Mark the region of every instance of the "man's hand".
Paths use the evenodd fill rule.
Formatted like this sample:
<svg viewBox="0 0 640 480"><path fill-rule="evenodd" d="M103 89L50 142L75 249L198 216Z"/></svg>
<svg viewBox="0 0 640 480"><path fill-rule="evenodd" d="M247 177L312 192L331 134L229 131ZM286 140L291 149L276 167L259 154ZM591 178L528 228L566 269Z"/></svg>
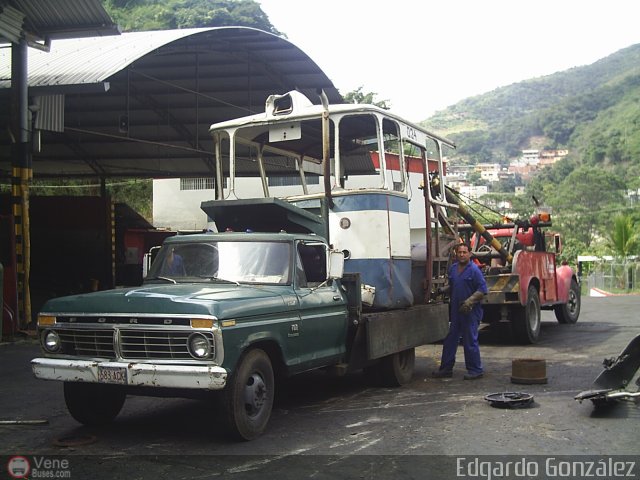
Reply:
<svg viewBox="0 0 640 480"><path fill-rule="evenodd" d="M471 301L469 300L471 299L467 299L461 304L459 308L459 312L463 314L469 314L472 310L475 302Z"/></svg>
<svg viewBox="0 0 640 480"><path fill-rule="evenodd" d="M437 288L436 292L438 295L442 295L447 294L450 292L450 286L448 285L445 286Z"/></svg>
<svg viewBox="0 0 640 480"><path fill-rule="evenodd" d="M461 304L459 308L459 312L463 314L469 314L472 310L474 304L482 300L484 294L480 291L476 291Z"/></svg>

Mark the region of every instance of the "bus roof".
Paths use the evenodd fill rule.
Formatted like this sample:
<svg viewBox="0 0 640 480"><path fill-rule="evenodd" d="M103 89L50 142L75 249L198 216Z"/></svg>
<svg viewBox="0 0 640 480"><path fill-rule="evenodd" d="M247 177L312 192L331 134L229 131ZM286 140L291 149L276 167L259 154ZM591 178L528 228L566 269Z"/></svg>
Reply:
<svg viewBox="0 0 640 480"><path fill-rule="evenodd" d="M315 105L305 96L295 90L283 95L272 95L266 100L265 112L212 124L209 132L220 130L295 121L299 121L321 117L325 108L323 105ZM382 115L388 118L393 119L410 128L439 141L452 148L456 148L454 142L436 134L389 111L374 105L364 104L328 104L326 108L331 116L362 113L370 113Z"/></svg>

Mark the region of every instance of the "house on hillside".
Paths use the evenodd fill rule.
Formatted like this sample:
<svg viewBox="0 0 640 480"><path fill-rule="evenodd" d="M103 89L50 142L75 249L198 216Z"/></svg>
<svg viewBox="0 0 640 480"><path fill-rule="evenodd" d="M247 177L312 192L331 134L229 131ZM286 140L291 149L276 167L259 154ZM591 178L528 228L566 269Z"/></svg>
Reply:
<svg viewBox="0 0 640 480"><path fill-rule="evenodd" d="M480 163L475 166L475 172L480 173L481 179L491 182L498 182L500 179L501 168L500 164L496 163Z"/></svg>
<svg viewBox="0 0 640 480"><path fill-rule="evenodd" d="M567 149L561 149L559 150L544 150L540 152L539 161L539 165L541 168L545 166L552 165L567 156L569 152Z"/></svg>
<svg viewBox="0 0 640 480"><path fill-rule="evenodd" d="M538 165L540 162L540 151L536 149L531 149L527 150L523 150L522 155L519 160L519 163L526 165Z"/></svg>
<svg viewBox="0 0 640 480"><path fill-rule="evenodd" d="M461 186L459 190L460 194L465 197L473 199L477 199L488 193L488 187L485 185L468 185L464 186Z"/></svg>
<svg viewBox="0 0 640 480"><path fill-rule="evenodd" d="M539 150L531 149L529 150L523 150L521 157L510 163L508 170L510 173L520 175L522 179L526 181L530 179L537 170L553 164L567 156L569 152L567 149L549 150Z"/></svg>

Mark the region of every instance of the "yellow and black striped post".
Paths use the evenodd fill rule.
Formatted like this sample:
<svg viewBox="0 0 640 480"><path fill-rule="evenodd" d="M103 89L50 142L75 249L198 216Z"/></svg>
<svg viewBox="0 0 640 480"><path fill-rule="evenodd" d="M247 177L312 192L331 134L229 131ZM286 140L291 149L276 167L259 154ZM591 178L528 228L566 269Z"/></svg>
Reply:
<svg viewBox="0 0 640 480"><path fill-rule="evenodd" d="M111 260L110 279L110 283L109 287L112 288L115 286L116 282L116 224L115 203L107 196L110 208L109 210L110 224L110 254Z"/></svg>
<svg viewBox="0 0 640 480"><path fill-rule="evenodd" d="M18 323L20 328L26 328L31 320L31 308L29 284L30 280L30 236L29 213L29 187L32 176L32 169L27 167L14 167L12 169L12 189L11 198L15 229L15 246L18 304Z"/></svg>

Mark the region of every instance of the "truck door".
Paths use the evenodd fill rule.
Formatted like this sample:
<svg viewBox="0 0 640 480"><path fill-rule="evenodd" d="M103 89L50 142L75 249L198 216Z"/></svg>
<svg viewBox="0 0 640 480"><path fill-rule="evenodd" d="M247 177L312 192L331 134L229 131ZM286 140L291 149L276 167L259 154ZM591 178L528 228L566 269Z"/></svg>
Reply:
<svg viewBox="0 0 640 480"><path fill-rule="evenodd" d="M299 351L301 362L309 367L332 363L339 360L346 351L347 317L346 298L340 290L337 282L327 282L327 263L326 258L327 252L326 245L320 242L312 243L301 241L297 243L296 254L295 290L298 297L301 319L298 333L300 338Z"/></svg>

